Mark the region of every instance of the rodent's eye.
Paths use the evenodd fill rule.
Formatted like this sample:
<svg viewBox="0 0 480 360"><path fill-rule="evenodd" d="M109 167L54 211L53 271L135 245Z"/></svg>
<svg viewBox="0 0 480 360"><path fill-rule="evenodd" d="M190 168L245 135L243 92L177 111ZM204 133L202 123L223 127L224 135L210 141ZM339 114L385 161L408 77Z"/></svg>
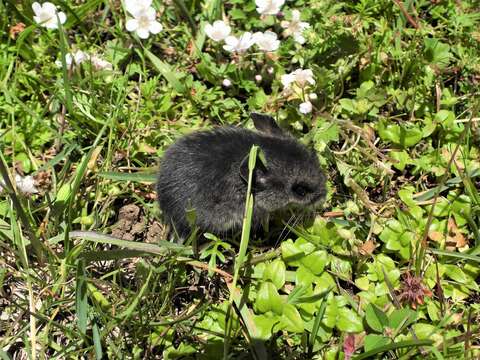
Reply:
<svg viewBox="0 0 480 360"><path fill-rule="evenodd" d="M292 185L291 191L297 196L301 198L305 197L308 193L311 193L311 189L306 184L302 183L296 183Z"/></svg>

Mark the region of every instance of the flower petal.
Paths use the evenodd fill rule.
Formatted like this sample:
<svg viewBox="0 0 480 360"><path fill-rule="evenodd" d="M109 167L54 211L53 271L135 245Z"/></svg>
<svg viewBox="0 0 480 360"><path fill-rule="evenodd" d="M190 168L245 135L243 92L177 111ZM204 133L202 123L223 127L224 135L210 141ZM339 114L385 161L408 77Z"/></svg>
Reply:
<svg viewBox="0 0 480 360"><path fill-rule="evenodd" d="M37 2L35 2L32 4L32 8L35 14L38 15L38 14L41 10L42 9L41 5ZM35 21L37 21L36 19Z"/></svg>
<svg viewBox="0 0 480 360"><path fill-rule="evenodd" d="M145 15L146 15L149 20L155 20L156 18L156 10L152 7L148 7L150 8L147 8L144 14Z"/></svg>
<svg viewBox="0 0 480 360"><path fill-rule="evenodd" d="M137 19L129 19L126 23L126 25L125 26L128 31L134 31L139 27L139 23Z"/></svg>
<svg viewBox="0 0 480 360"><path fill-rule="evenodd" d="M57 29L58 27L58 23L56 17L55 18L51 18L44 22L43 26L44 26L48 29Z"/></svg>
<svg viewBox="0 0 480 360"><path fill-rule="evenodd" d="M234 47L237 46L237 45L239 41L235 36L229 36L225 38L225 43L230 46Z"/></svg>
<svg viewBox="0 0 480 360"><path fill-rule="evenodd" d="M58 18L61 24L64 24L66 21L66 14L63 12L59 12L58 14Z"/></svg>
<svg viewBox="0 0 480 360"><path fill-rule="evenodd" d="M149 28L148 30L153 34L157 34L163 30L163 26L157 21L154 21L150 23Z"/></svg>
<svg viewBox="0 0 480 360"><path fill-rule="evenodd" d="M57 11L57 9L55 5L49 2L45 2L44 4L43 2L42 9L43 11L48 13L49 15L54 16Z"/></svg>
<svg viewBox="0 0 480 360"><path fill-rule="evenodd" d="M213 31L213 26L211 24L207 23L204 28L204 31L207 36L211 38L213 37L211 35Z"/></svg>
<svg viewBox="0 0 480 360"><path fill-rule="evenodd" d="M148 29L141 27L143 28L139 28L136 30L136 34L142 39L147 39L149 37L149 33Z"/></svg>

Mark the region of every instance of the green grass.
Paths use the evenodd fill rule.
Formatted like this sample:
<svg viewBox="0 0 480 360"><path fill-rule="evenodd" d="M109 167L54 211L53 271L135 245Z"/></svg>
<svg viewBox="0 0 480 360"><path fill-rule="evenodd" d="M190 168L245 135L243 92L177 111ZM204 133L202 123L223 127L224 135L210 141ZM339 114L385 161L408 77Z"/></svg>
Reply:
<svg viewBox="0 0 480 360"><path fill-rule="evenodd" d="M143 40L125 29L126 13L120 0L55 1L68 20L57 30L48 30L33 21L32 1L0 1L0 177L3 191L0 195L0 358L192 359L253 358L291 359L394 358L474 359L480 357L480 139L480 7L476 1L373 1L295 0L282 6L286 19L295 8L310 25L304 46L282 36L281 19L270 16L261 19L253 1L153 1L164 31ZM218 238L219 234L207 234L184 246L168 242L154 190L155 171L165 149L183 134L220 125L252 127L249 117L251 111L273 114L294 136L315 149L328 177L328 199L313 221L295 225L267 243L249 236L249 211L256 198L247 195L244 233L240 239ZM274 30L282 44L272 56L252 49L243 56L232 56L204 34L204 25L226 16L235 33ZM312 69L316 83L302 93L285 96L280 77L301 67ZM71 70L62 57L79 49L109 61L114 69L97 70L88 61ZM34 176L39 193L26 195L15 186L15 174ZM308 93L315 93L312 113L304 115L297 109ZM11 33L13 26L24 31ZM232 86L221 85L228 78Z"/></svg>

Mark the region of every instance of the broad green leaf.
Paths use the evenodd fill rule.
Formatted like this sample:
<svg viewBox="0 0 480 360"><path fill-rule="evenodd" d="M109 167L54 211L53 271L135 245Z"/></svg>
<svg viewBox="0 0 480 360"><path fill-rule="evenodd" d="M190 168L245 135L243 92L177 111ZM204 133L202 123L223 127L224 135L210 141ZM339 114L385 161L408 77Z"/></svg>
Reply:
<svg viewBox="0 0 480 360"><path fill-rule="evenodd" d="M346 332L359 332L363 331L362 318L358 315L356 311L346 306L342 306L342 307L338 309L338 315L336 323L336 327L341 331Z"/></svg>
<svg viewBox="0 0 480 360"><path fill-rule="evenodd" d="M365 313L365 319L370 328L375 331L379 333L384 333L385 328L389 326L389 322L386 314L379 308L372 304L368 304Z"/></svg>
<svg viewBox="0 0 480 360"><path fill-rule="evenodd" d="M390 327L397 330L401 327L405 327L416 321L417 317L417 313L414 311L408 308L400 308L402 309L397 309L392 312L389 316L388 319L389 319Z"/></svg>
<svg viewBox="0 0 480 360"><path fill-rule="evenodd" d="M281 315L283 311L283 305L284 303L280 295L278 294L277 289L273 283L269 281L266 281L261 283L260 287L257 293L257 298L255 303L256 307L261 313L265 313L269 311L272 311L279 315Z"/></svg>
<svg viewBox="0 0 480 360"><path fill-rule="evenodd" d="M450 47L448 44L440 42L438 39L432 38L424 38L425 46L425 59L432 65L442 68L446 67L448 65L452 55L450 52Z"/></svg>
<svg viewBox="0 0 480 360"><path fill-rule="evenodd" d="M277 259L266 265L265 270L263 274L263 280L270 280L276 287L278 289L282 288L285 283L286 268L285 263L281 259Z"/></svg>
<svg viewBox="0 0 480 360"><path fill-rule="evenodd" d="M445 275L449 277L451 279L458 283L465 284L467 284L473 280L467 276L460 267L456 266L458 265L445 264L444 266L445 270Z"/></svg>
<svg viewBox="0 0 480 360"><path fill-rule="evenodd" d="M376 334L368 334L365 338L364 343L364 347L365 351L370 351L382 346L383 346L391 342L392 341L388 338L384 336Z"/></svg>
<svg viewBox="0 0 480 360"><path fill-rule="evenodd" d="M305 254L297 245L293 243L293 241L289 239L290 240L282 242L281 247L282 257L287 264L291 266L297 266L301 265L299 260L303 258Z"/></svg>
<svg viewBox="0 0 480 360"><path fill-rule="evenodd" d="M296 275L295 282L298 286L303 286L307 287L311 285L315 280L315 276L312 272L302 265L303 266L299 266L295 274Z"/></svg>
<svg viewBox="0 0 480 360"><path fill-rule="evenodd" d="M280 316L275 315L271 313L266 314L258 315L253 315L253 320L258 331L258 335L260 340L268 340L275 331L274 328L279 325L280 321Z"/></svg>
<svg viewBox="0 0 480 360"><path fill-rule="evenodd" d="M300 333L304 331L304 323L298 311L293 304L285 304L283 308L283 312L281 320L285 328L289 331Z"/></svg>
<svg viewBox="0 0 480 360"><path fill-rule="evenodd" d="M441 110L435 114L434 120L440 124L446 129L447 129L451 128L454 124L455 119L455 115L452 111L448 110Z"/></svg>
<svg viewBox="0 0 480 360"><path fill-rule="evenodd" d="M393 165L397 170L403 171L407 165L411 163L411 160L409 154L405 151L392 151L388 154L394 159L398 162L394 162Z"/></svg>
<svg viewBox="0 0 480 360"><path fill-rule="evenodd" d="M408 148L415 145L422 139L423 135L422 130L415 125L399 125L388 122L382 119L377 125L378 132L382 140L393 143L402 147L403 148Z"/></svg>
<svg viewBox="0 0 480 360"><path fill-rule="evenodd" d="M318 250L309 254L300 260L301 264L311 272L315 275L320 275L324 270L326 264L328 260L328 255L326 251L322 250Z"/></svg>

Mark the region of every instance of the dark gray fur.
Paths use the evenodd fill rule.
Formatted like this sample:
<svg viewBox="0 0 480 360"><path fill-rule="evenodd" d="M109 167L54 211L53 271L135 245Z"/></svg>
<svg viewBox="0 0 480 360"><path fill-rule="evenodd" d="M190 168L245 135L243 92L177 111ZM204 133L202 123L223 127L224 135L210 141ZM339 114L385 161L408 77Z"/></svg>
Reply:
<svg viewBox="0 0 480 360"><path fill-rule="evenodd" d="M325 177L319 166L315 153L281 130L272 118L266 115L252 114L257 132L233 127L223 127L210 131L199 131L183 137L167 149L161 162L157 185L158 199L164 216L172 225L181 238L187 237L191 230L186 219L186 209L194 208L196 217L196 225L202 230L220 234L228 231L240 229L242 224L247 185L246 179L248 175L248 154L253 144L258 145L266 156L266 168L258 159L254 175L254 207L253 222L256 227L273 212L294 206L309 207L323 201L326 192L325 185Z"/></svg>

